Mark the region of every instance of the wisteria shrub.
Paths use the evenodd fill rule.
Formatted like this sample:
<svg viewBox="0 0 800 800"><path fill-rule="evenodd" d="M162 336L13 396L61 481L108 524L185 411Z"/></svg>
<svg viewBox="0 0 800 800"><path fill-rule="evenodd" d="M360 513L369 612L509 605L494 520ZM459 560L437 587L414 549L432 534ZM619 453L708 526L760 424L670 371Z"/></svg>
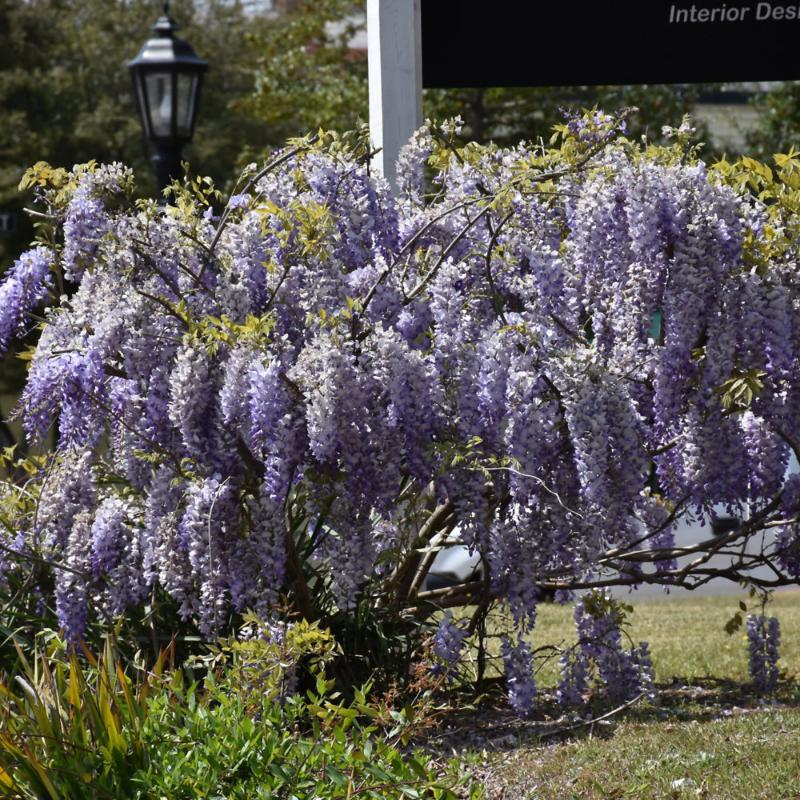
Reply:
<svg viewBox="0 0 800 800"><path fill-rule="evenodd" d="M52 563L57 620L74 642L96 614L112 619L161 593L208 638L231 628L247 609L268 620L285 600L305 619L353 633L380 619L388 664L406 668L393 642L437 608L473 603L481 616L493 602L507 605L516 629L507 641L506 661L518 672L529 662L523 636L533 629L540 592L648 583L695 588L719 574L766 588L797 581L800 479L786 476L790 454L800 451L800 299L797 276L798 155L777 156L775 170L747 159L708 168L686 144L686 126L673 131L670 147L653 147L624 138L624 118L596 113L569 118L548 145L456 147L454 124L421 129L400 156L398 194L370 172L364 134L321 134L293 142L264 167L249 166L227 204L207 181L192 179L174 188L171 205L133 199L133 176L121 165L85 165L68 172L39 164L25 175L39 205L40 238L0 286L0 342L5 346L44 314L19 412L31 442L53 434L58 443L24 491L8 486L0 581L14 581L34 564ZM425 588L434 553L455 534L482 557L483 578L452 589ZM680 520L709 521L721 505L745 521L732 530L678 550L672 535ZM509 678L526 712L534 694L533 682L513 671ZM352 655L371 659L375 643L352 633ZM461 643L439 631L444 659ZM770 578L750 578L758 565L771 566ZM729 556L729 567L708 565L714 554ZM689 567L675 559L693 553Z"/></svg>

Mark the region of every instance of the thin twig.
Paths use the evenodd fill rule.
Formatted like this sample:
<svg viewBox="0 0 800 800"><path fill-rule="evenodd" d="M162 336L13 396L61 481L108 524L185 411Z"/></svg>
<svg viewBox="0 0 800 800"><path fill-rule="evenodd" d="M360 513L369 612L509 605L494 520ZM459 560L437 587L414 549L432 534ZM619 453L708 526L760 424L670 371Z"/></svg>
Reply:
<svg viewBox="0 0 800 800"><path fill-rule="evenodd" d="M188 326L185 318L178 313L177 311L167 300L156 295L153 295L139 288L134 288L134 291L138 294L157 303L167 310L168 313L178 319L184 327L188 328Z"/></svg>
<svg viewBox="0 0 800 800"><path fill-rule="evenodd" d="M486 253L485 260L485 270L487 279L492 295L492 303L502 322L506 325L508 325L500 300L492 274L491 261L494 250L498 242L499 234L506 223L511 219L515 212L511 210L495 227L492 223L491 216L487 217L487 223L490 231L491 237Z"/></svg>
<svg viewBox="0 0 800 800"><path fill-rule="evenodd" d="M419 281L404 300L404 304L411 302L427 285L436 275L440 268L454 248L481 219L489 213L491 206L487 205L463 226L459 232L450 242L442 252L434 265Z"/></svg>
<svg viewBox="0 0 800 800"><path fill-rule="evenodd" d="M585 520L585 516L579 512L567 506L561 498L559 493L547 485L545 481L537 476L527 473L521 471L511 467L504 466L502 467L486 467L474 468L474 471L486 471L490 472L499 471L506 472L535 481L550 494L555 497L559 505L570 514L582 520Z"/></svg>
<svg viewBox="0 0 800 800"><path fill-rule="evenodd" d="M457 204L446 209L432 218L409 238L389 265L384 268L368 292L362 304L362 313L367 309L381 283L393 270L404 256L416 242L440 220L460 209L465 208L480 202L480 198L473 198Z"/></svg>
<svg viewBox="0 0 800 800"><path fill-rule="evenodd" d="M560 727L552 730L540 732L536 734L541 738L547 736L559 735L604 721L631 707L643 697L647 695L647 691L643 691L635 697L623 704L613 709L598 717L580 721L568 726Z"/></svg>
<svg viewBox="0 0 800 800"><path fill-rule="evenodd" d="M30 555L19 551L0 543L0 550L8 553L24 560L72 573L87 579L93 579L92 573L76 569L65 565L58 562L47 559L43 557Z"/></svg>
<svg viewBox="0 0 800 800"><path fill-rule="evenodd" d="M240 193L246 194L265 176L278 167L318 141L319 135L315 134L304 139L302 143L272 160L260 170L249 180ZM212 255L226 226L232 210L229 204L224 210L213 239L208 249ZM207 261L201 269L198 277L202 280Z"/></svg>

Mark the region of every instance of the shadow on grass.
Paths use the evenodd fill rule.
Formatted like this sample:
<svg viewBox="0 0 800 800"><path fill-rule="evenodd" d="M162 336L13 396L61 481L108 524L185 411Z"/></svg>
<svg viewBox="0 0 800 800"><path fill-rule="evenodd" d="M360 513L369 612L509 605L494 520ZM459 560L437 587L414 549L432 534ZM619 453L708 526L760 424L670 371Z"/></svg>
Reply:
<svg viewBox="0 0 800 800"><path fill-rule="evenodd" d="M708 723L737 716L774 710L800 708L800 682L793 679L781 681L774 693L760 693L751 685L713 677L690 679L675 678L669 683L656 685L655 700L644 696L632 704L615 707L604 697L596 696L582 709L567 714L557 705L553 692L543 692L540 696L535 715L525 720L518 718L499 695L499 684L490 686L488 694L475 704L462 704L442 712L440 723L420 744L430 752L452 755L454 751L509 751L524 746L582 740L588 738L610 738L621 723L648 725L662 723Z"/></svg>

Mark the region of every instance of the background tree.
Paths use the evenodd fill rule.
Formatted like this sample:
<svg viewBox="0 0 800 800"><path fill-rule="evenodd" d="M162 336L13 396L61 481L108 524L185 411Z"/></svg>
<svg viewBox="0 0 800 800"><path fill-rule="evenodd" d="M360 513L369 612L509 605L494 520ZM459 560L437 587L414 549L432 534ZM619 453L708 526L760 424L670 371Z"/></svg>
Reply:
<svg viewBox="0 0 800 800"><path fill-rule="evenodd" d="M248 36L256 73L255 88L252 95L236 100L236 108L263 123L261 141L257 144L256 153L263 156L268 148L281 145L286 139L322 128L342 131L351 130L368 119L367 50L356 47L355 37L362 37L366 29L365 0L300 0Z"/></svg>
<svg viewBox="0 0 800 800"><path fill-rule="evenodd" d="M25 169L40 159L65 168L93 159L105 163L120 161L136 169L142 195L155 192L149 161L149 152L143 138L126 63L136 55L162 8L151 0L0 0L0 106L3 110L3 123L0 127L0 208L18 213L19 229L15 237L0 238L0 266L5 266L32 237L32 226L21 210L27 199L16 190ZM250 93L255 87L255 53L249 48L250 36L268 21L263 15L250 14L241 2L174 0L170 12L182 27L181 33L211 65L203 89L195 141L185 154L204 173L223 183L236 171L242 152L264 137L262 121L239 111L232 101Z"/></svg>
<svg viewBox="0 0 800 800"><path fill-rule="evenodd" d="M762 115L760 125L751 137L751 141L756 157L769 158L775 153L787 153L791 148L800 149L800 82L784 82L756 96L753 102Z"/></svg>

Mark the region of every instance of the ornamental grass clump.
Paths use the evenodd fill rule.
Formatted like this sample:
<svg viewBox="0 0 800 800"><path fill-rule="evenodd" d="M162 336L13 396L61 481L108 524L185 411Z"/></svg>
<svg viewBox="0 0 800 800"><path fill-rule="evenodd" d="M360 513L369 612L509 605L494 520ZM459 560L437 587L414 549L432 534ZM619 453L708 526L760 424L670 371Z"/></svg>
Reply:
<svg viewBox="0 0 800 800"><path fill-rule="evenodd" d="M399 193L369 171L369 141L364 134L323 133L293 141L264 167L248 166L227 205L207 179L172 186L170 206L134 199L132 175L123 167L88 164L68 172L38 163L23 178L38 204L39 240L3 284L2 343L38 322L41 330L18 411L31 442L55 432L57 443L24 490L6 487L3 581L19 584L33 563L53 566L41 590L69 641L78 643L93 620L135 615L161 597L206 639L234 629L247 609L267 620L287 599L296 614L333 630L354 685L376 668L404 677L435 610L469 603L474 631L494 603L509 611L508 661L523 712L531 705L520 636L533 631L540 594L647 583L695 588L719 575L763 587L797 582L798 515L786 474L791 454L800 454L800 302L796 277L799 156L776 156L774 170L749 158L707 167L688 144L687 126L674 130L666 148L625 139L624 117L594 112L559 125L550 145L523 143L511 149L457 143L457 124L425 126L399 158ZM431 589L425 580L438 551L456 538L480 556L482 575L457 587ZM712 521L720 505L743 521L723 535L702 537L693 545L693 565L680 563L673 532L681 520ZM637 651L623 671L646 665L647 652ZM609 693L617 683L596 654ZM771 568L769 580L750 574L759 565Z"/></svg>

